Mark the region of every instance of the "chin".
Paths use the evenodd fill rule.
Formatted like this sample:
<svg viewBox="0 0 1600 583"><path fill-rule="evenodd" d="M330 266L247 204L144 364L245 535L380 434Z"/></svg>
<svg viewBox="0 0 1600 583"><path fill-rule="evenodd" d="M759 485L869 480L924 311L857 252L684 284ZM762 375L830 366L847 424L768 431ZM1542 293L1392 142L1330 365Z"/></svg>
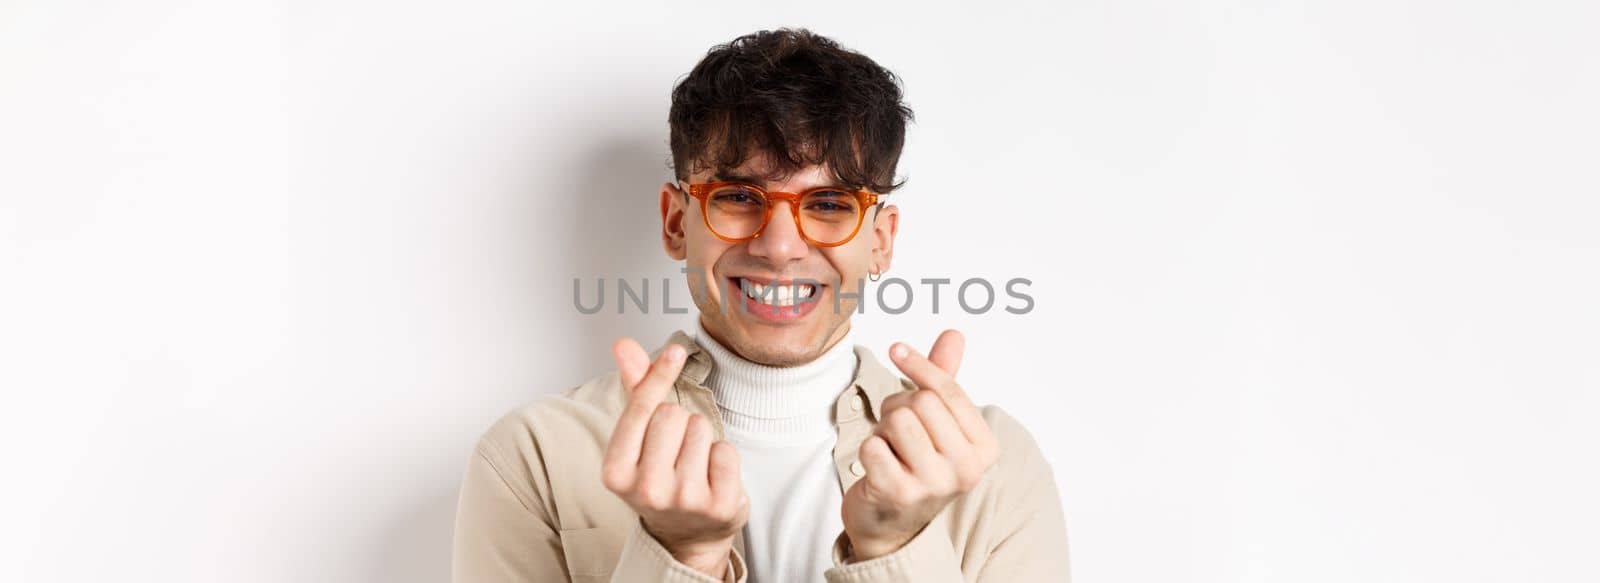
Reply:
<svg viewBox="0 0 1600 583"><path fill-rule="evenodd" d="M770 366L791 366L812 361L823 353L836 332L846 323L833 312L832 285L820 284L802 294L794 292L793 297L812 298L806 302L761 296L738 278L727 278L725 290L732 291L721 297L734 303L725 306L713 304L701 308L715 328L708 327L726 347L753 362Z"/></svg>
<svg viewBox="0 0 1600 583"><path fill-rule="evenodd" d="M769 366L792 366L812 361L824 352L837 324L823 319L824 310L815 310L808 318L816 318L810 322L792 322L786 325L774 325L758 321L746 314L717 314L715 332L726 347L753 362Z"/></svg>
<svg viewBox="0 0 1600 583"><path fill-rule="evenodd" d="M820 353L815 346L801 346L793 344L780 344L774 345L756 342L747 347L740 347L739 351L752 361L768 366L783 367L798 365L814 360Z"/></svg>
<svg viewBox="0 0 1600 583"><path fill-rule="evenodd" d="M807 362L814 359L819 355L827 337L819 333L802 333L798 330L788 329L766 329L758 328L753 330L735 326L733 333L727 335L728 348L753 362L770 366L790 366Z"/></svg>

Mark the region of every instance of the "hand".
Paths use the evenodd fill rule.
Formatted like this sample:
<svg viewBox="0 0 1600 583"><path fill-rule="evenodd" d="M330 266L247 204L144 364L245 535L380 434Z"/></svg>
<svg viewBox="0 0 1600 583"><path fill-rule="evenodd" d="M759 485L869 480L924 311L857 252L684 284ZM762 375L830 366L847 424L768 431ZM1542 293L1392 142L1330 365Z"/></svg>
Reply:
<svg viewBox="0 0 1600 583"><path fill-rule="evenodd" d="M687 352L675 343L664 348L654 364L636 341L624 337L612 346L628 402L610 438L603 464L602 480L606 488L621 498L641 517L646 531L671 553L677 561L719 580L725 575L734 537L747 520L749 502L742 487L737 450L728 442L714 439L714 429L707 419L664 400L681 371Z"/></svg>
<svg viewBox="0 0 1600 583"><path fill-rule="evenodd" d="M999 457L999 445L977 408L954 380L963 352L964 337L956 330L946 330L936 341L927 359L902 342L890 347L891 361L915 383L919 390L896 393L883 402L881 422L860 447L859 456L867 474L845 493L842 509L845 530L852 549L851 560L857 562L889 554L909 541L955 498L972 490Z"/></svg>

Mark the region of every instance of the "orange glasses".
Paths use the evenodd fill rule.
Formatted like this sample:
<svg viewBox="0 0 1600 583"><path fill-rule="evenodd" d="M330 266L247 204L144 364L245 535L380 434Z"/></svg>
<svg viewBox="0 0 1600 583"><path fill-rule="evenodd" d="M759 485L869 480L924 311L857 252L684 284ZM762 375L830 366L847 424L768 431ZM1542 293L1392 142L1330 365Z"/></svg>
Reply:
<svg viewBox="0 0 1600 583"><path fill-rule="evenodd" d="M689 194L699 200L706 227L718 238L731 243L745 242L759 237L769 223L776 202L787 201L800 234L807 243L823 247L839 246L851 240L858 232L863 221L866 208L877 204L879 195L865 190L852 190L830 186L811 188L799 193L768 191L756 185L739 182L713 182L687 185Z"/></svg>

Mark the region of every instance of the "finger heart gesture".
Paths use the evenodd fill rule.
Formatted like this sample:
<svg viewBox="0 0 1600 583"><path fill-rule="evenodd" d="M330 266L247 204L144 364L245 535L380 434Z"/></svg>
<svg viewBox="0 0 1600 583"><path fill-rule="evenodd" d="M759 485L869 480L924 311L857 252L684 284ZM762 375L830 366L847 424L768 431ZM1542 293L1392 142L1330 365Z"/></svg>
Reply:
<svg viewBox="0 0 1600 583"><path fill-rule="evenodd" d="M902 342L890 347L891 360L919 389L893 394L884 401L876 430L860 445L859 458L867 473L845 493L842 514L854 562L892 553L911 539L955 498L974 489L999 456L999 445L979 410L955 380L964 349L964 340L960 332L948 329L939 336L927 358Z"/></svg>
<svg viewBox="0 0 1600 583"><path fill-rule="evenodd" d="M701 414L691 413L666 400L684 364L685 352L682 346L668 345L653 363L635 340L624 338L612 346L628 402L611 435L604 458L602 483L638 513L647 531L680 562L718 579L724 572L734 536L748 519L749 500L742 487L737 449L725 440L716 440L712 423Z"/></svg>

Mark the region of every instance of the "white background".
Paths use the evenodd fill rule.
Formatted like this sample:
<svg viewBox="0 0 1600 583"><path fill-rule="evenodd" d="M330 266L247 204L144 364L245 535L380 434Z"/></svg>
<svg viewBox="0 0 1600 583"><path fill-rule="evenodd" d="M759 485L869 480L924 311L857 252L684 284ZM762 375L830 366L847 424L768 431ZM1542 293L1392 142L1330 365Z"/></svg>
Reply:
<svg viewBox="0 0 1600 583"><path fill-rule="evenodd" d="M927 345L943 326L968 332L964 385L1024 421L1045 449L1063 491L1076 582L1597 581L1600 540L1600 345L1599 12L1591 2L1079 2L966 10L848 3L591 5L502 2L0 2L0 581L444 581L457 485L474 438L505 410L607 370L610 339L629 333L654 346L685 316L581 316L571 305L573 277L679 277L655 240L655 192L666 178L668 90L712 45L761 28L808 25L900 73L917 118L904 156L900 250L891 276L1031 278L1037 309L1025 316L928 311L858 318L859 336L881 354L895 338Z"/></svg>

